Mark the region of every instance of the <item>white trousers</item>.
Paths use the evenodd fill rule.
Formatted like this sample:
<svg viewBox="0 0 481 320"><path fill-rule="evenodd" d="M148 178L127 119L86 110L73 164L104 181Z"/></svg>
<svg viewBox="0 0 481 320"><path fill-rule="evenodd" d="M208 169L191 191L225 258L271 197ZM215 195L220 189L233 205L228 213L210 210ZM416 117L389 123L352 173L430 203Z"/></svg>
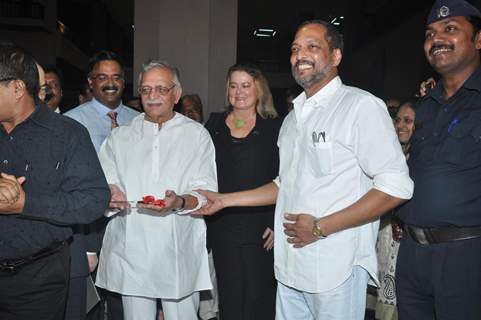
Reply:
<svg viewBox="0 0 481 320"><path fill-rule="evenodd" d="M194 292L194 293L181 299L162 299L162 306L165 320L188 320L197 319L197 313L199 306L199 292ZM155 319L157 308L157 299L135 296L122 296L122 300L124 312L124 320L136 320Z"/></svg>
<svg viewBox="0 0 481 320"><path fill-rule="evenodd" d="M342 284L336 288L322 293L309 293L300 291L286 286L278 281L276 307L276 320L342 320L364 320L366 304L366 292L369 275L367 271L359 266L354 266L351 276Z"/></svg>

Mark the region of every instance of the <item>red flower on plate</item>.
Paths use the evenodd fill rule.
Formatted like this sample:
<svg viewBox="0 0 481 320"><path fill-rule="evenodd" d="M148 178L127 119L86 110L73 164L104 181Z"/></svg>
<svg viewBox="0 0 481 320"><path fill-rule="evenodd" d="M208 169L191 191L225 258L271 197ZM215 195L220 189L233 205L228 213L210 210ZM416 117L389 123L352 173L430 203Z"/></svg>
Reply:
<svg viewBox="0 0 481 320"><path fill-rule="evenodd" d="M142 202L145 204L154 204L155 200L156 200L154 196L150 195L147 195L142 198Z"/></svg>

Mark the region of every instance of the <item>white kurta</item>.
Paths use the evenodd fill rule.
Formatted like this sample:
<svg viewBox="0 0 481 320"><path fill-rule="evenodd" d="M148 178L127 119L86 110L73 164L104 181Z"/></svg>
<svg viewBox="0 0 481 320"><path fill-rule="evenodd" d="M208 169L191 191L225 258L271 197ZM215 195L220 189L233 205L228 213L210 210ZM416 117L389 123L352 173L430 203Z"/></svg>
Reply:
<svg viewBox="0 0 481 320"><path fill-rule="evenodd" d="M180 214L173 213L162 215L149 210L133 208L122 212L113 217L107 226L100 258L96 284L100 287L126 295L171 299L178 299L197 291L211 288L206 247L206 227L203 218L191 217L186 210ZM159 131L159 125L144 120L144 114L137 116L129 125L116 128L103 144L99 153L99 158L109 184L115 184L123 190L129 200L139 200L145 195L151 194L158 198L163 198L166 190L170 189L179 194L189 193L198 197L200 206L205 199L191 190L200 189L217 190L215 158L214 146L208 133L203 126L177 113L172 119L163 124Z"/></svg>

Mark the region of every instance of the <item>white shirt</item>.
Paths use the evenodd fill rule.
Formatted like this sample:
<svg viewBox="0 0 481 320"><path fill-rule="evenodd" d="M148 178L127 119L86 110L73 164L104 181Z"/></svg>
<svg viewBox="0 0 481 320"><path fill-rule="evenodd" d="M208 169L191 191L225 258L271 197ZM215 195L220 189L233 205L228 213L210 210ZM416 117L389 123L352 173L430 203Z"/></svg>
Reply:
<svg viewBox="0 0 481 320"><path fill-rule="evenodd" d="M149 210L132 208L115 215L108 224L104 238L99 264L96 285L126 295L142 296L153 298L178 299L194 292L211 288L206 247L206 227L203 218L189 216L187 211L162 215ZM178 194L192 194L198 198L200 207L206 199L191 190L199 189L217 190L217 183L214 147L209 134L203 126L177 113L174 117L161 126L144 120L144 114L135 117L130 124L113 129L111 134L103 144L99 153L99 159L109 184L116 184L124 191L128 200L139 200L146 195L153 195L157 198L164 198L165 190L172 189Z"/></svg>
<svg viewBox="0 0 481 320"><path fill-rule="evenodd" d="M111 132L111 119L107 114L108 112L113 111L117 112L117 121L120 126L124 125L130 122L135 117L140 113L122 104L120 104L117 108L112 109L102 104L94 98L93 99L65 113L64 115L74 119L86 127L89 132L92 141L97 152L99 152L102 143Z"/></svg>
<svg viewBox="0 0 481 320"><path fill-rule="evenodd" d="M350 276L353 266L357 265L366 269L377 283L377 268L375 246L378 227L378 221L338 232L305 247L298 249L287 243L283 226L285 213L308 213L320 218L340 210L354 203L372 188L376 189L395 197L406 199L412 197L413 183L409 176L407 165L386 107L382 101L365 91L343 85L339 77L336 77L308 100L304 92L294 100L294 109L286 118L281 128L278 143L280 150L280 167L279 176L275 181L279 187L275 218L275 268L276 278L285 285L303 291L314 293L320 293L337 287Z"/></svg>

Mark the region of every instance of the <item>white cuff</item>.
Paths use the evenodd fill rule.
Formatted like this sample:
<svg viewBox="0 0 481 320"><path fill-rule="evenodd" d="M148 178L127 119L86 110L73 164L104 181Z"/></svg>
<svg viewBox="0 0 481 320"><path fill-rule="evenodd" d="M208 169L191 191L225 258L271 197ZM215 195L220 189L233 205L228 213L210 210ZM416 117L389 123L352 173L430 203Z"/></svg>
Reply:
<svg viewBox="0 0 481 320"><path fill-rule="evenodd" d="M278 186L276 187L280 188L281 181L280 176L278 176L272 181Z"/></svg>
<svg viewBox="0 0 481 320"><path fill-rule="evenodd" d="M191 191L189 192L183 193L183 194L179 196L186 195L190 195L196 198L197 198L198 203L196 207L192 209L188 209L175 212L177 214L182 215L189 214L189 213L199 209L207 203L207 199L202 195L199 193L195 191Z"/></svg>
<svg viewBox="0 0 481 320"><path fill-rule="evenodd" d="M375 176L374 181L374 188L391 196L402 199L409 199L413 196L414 183L411 179L408 174L398 173L383 173Z"/></svg>
<svg viewBox="0 0 481 320"><path fill-rule="evenodd" d="M119 213L122 210L116 209L108 209L104 211L104 216L108 218L109 218Z"/></svg>

